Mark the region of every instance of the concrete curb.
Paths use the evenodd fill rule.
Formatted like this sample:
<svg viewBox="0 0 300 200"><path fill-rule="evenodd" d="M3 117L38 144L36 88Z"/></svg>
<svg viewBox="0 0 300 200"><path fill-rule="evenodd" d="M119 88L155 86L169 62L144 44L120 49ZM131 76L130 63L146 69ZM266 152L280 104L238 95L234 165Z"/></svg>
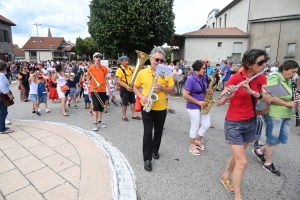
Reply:
<svg viewBox="0 0 300 200"><path fill-rule="evenodd" d="M86 130L76 126L70 125L63 123L53 122L51 121L35 120L12 119L12 120L25 121L39 122L44 123L57 125L69 128L79 132L80 133L85 135L93 140L96 144L104 153L109 162L112 178L112 187L113 199L117 200L120 199L127 199L131 200L133 199L137 199L136 191L135 178L133 171L127 160L121 152L103 137L91 131Z"/></svg>

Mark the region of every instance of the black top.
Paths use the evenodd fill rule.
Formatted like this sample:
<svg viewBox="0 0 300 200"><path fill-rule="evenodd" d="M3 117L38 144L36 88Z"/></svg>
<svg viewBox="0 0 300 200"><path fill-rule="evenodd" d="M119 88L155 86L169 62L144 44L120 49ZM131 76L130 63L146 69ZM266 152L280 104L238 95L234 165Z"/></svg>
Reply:
<svg viewBox="0 0 300 200"><path fill-rule="evenodd" d="M18 74L22 76L22 77L21 81L25 88L29 88L29 82L28 81L29 75L28 71L26 74L23 74L22 72Z"/></svg>
<svg viewBox="0 0 300 200"><path fill-rule="evenodd" d="M68 86L71 88L76 88L76 82L74 79L73 81L69 79L68 81L67 79Z"/></svg>

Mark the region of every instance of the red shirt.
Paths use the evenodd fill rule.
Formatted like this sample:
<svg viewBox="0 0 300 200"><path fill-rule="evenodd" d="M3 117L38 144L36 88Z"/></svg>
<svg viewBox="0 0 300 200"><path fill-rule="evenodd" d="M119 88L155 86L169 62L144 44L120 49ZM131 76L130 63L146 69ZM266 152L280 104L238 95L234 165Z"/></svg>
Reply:
<svg viewBox="0 0 300 200"><path fill-rule="evenodd" d="M234 96L230 99L230 102L228 110L227 109L226 119L234 121L239 121L246 120L256 115L254 111L252 102L251 95L246 92L245 91L242 86L236 91L236 92ZM249 84L252 89L253 90L257 92L261 92L262 86L267 84L265 75L261 74L250 82ZM244 70L240 73L239 73L232 75L228 81L227 80L226 86L232 85L236 85L248 78L247 72ZM257 101L255 97L255 106Z"/></svg>

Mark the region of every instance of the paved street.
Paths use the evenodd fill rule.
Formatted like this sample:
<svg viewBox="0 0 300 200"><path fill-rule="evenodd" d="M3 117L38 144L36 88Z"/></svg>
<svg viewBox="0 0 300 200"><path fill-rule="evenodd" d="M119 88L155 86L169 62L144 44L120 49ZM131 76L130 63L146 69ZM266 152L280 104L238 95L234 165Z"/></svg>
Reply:
<svg viewBox="0 0 300 200"><path fill-rule="evenodd" d="M49 126L50 122L68 124L70 128L63 126L62 129L77 128L77 136L69 140L71 144L79 143L75 149L79 152L79 148L83 148L81 156L86 156L96 161L94 167L99 169L105 176L109 176L107 169L100 166L109 166L111 183L112 188L108 189L104 186L108 196L121 199L117 192L124 194L124 200L130 196L124 193L129 190L118 185L124 183L124 177L130 178L128 171L132 170L136 189L137 198L150 200L159 199L218 199L222 200L233 199L233 195L226 192L220 180L230 153L229 146L224 142L223 123L228 104L221 107L213 106L210 113L212 123L215 127L207 132L204 139L204 144L208 151L202 151L200 156L194 156L188 151L189 145L189 118L185 106L184 99L175 96L171 98L171 107L176 110L176 114L168 114L160 150L160 160L153 160L153 172L148 172L143 169L142 146L142 139L143 129L142 122L137 120L131 120L131 112L127 111L128 122L121 121L121 106L109 106L109 115L103 114L103 121L108 128L100 128L96 134L90 133L93 123L92 118L84 107L83 98L78 104L79 109L68 108L69 117L63 117L59 108L61 104L48 102L50 113L45 113L42 105L41 117L31 113L32 107L32 102L23 103L19 101L19 93L16 83L12 83L11 89L15 96L15 105L9 108L9 117L13 119L10 127L18 131L22 130L24 134L28 134L33 138L32 129L41 129L46 132L50 132L54 136L67 137L68 131L60 132L56 130L58 125ZM293 119L290 137L287 145L276 146L274 157L274 164L283 174L279 177L273 176L266 172L251 152L252 144L247 148L248 167L245 173L243 183L243 199L299 199L300 193L299 170L300 162L299 158L300 146L299 128L295 128L295 119ZM88 136L97 146L102 148L98 155L93 155L97 150L85 150L81 143L80 134ZM111 168L113 165L118 167L119 163L110 164L123 159L122 163L128 161L129 165L119 171ZM78 163L69 159L71 157L63 156L64 150L60 154L70 162L70 166L79 167ZM97 143L97 133L100 139L105 139L107 149L102 149L103 145ZM3 182L15 178L12 176L6 180L0 179L1 195L8 194L1 186ZM66 193L73 190L72 195L78 194L78 189L74 183L70 190L65 189ZM114 146L120 153L112 153L110 145ZM68 179L60 181L58 185L70 183ZM38 120L47 121L47 125L42 125ZM88 178L95 178L92 170ZM46 170L48 167L42 166L44 161L39 168ZM120 178L122 171L126 171L125 176ZM33 122L25 122L21 120L36 120ZM93 188L85 188L87 193ZM264 133L261 140L265 142ZM110 157L119 156L116 160ZM0 160L1 156L2 147L0 147ZM98 187L94 183L91 187ZM74 200L81 196L76 195ZM91 200L100 198L87 198ZM0 161L2 167L4 161ZM103 159L104 154L107 159ZM58 168L57 173L61 173ZM216 96L220 93L216 92Z"/></svg>

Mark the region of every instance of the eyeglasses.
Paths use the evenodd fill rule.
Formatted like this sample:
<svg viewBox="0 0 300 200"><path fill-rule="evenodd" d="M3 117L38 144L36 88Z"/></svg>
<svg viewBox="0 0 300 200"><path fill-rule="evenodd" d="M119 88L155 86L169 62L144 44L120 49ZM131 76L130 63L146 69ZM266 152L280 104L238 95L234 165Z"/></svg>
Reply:
<svg viewBox="0 0 300 200"><path fill-rule="evenodd" d="M261 66L268 61L268 57L267 59L259 61L260 62L256 63L258 66Z"/></svg>
<svg viewBox="0 0 300 200"><path fill-rule="evenodd" d="M95 56L95 58L99 58L102 59L102 56Z"/></svg>
<svg viewBox="0 0 300 200"><path fill-rule="evenodd" d="M165 60L164 59L154 58L153 59L157 62L163 63Z"/></svg>

